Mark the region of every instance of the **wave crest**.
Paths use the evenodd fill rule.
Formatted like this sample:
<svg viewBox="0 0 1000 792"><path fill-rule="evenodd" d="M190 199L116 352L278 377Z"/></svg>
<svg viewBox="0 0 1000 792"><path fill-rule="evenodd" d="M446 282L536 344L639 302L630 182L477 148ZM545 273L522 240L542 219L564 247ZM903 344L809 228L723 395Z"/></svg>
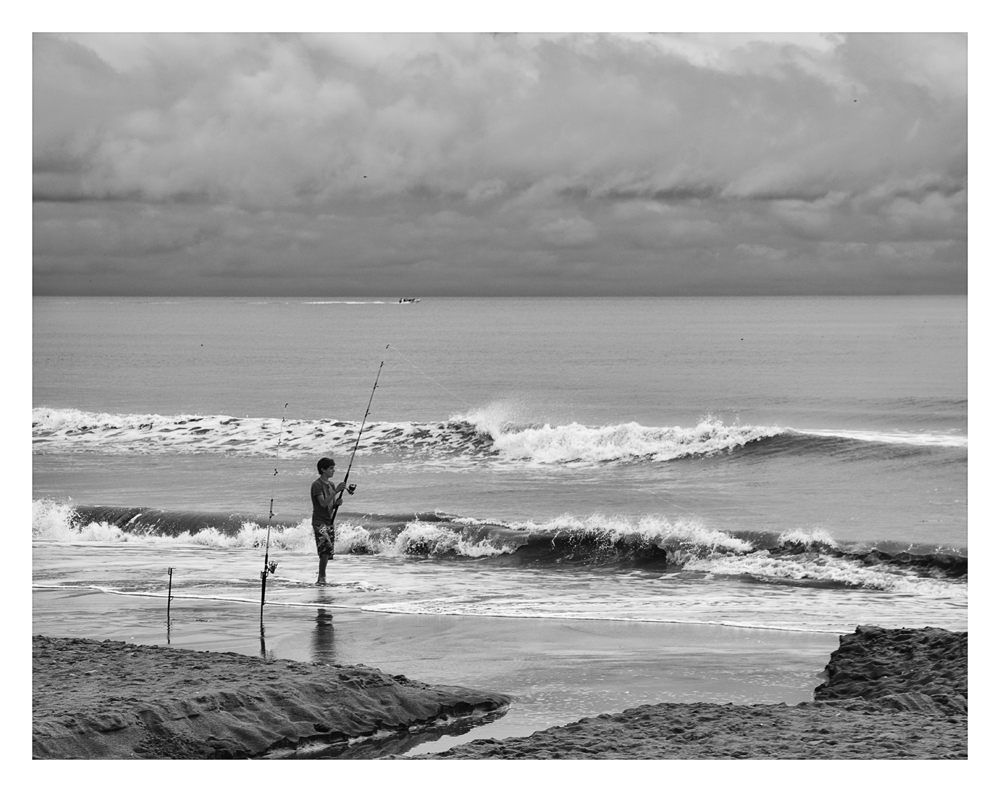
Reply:
<svg viewBox="0 0 1000 792"><path fill-rule="evenodd" d="M499 403L440 422L374 422L367 424L357 450L360 455L383 454L405 464L539 466L597 466L609 464L660 463L691 457L705 458L734 452L773 455L853 455L863 458L928 453L940 448L967 446L967 439L927 434L803 431L775 426L726 424L708 415L692 427L646 426L634 422L597 426L576 423L560 424L525 422L515 404ZM215 415L108 414L41 407L32 411L32 443L37 452L97 451L109 454L220 454L232 456L279 456L297 459L353 451L361 425L350 421L258 418Z"/></svg>
<svg viewBox="0 0 1000 792"><path fill-rule="evenodd" d="M497 405L463 416L455 416L442 423L376 422L367 425L357 452L363 454L381 452L427 460L455 459L525 463L539 465L588 465L637 460L663 462L684 457L728 452L786 431L778 427L728 425L709 417L693 427L649 427L633 422L603 426L534 424L517 422L516 411L507 405ZM257 456L281 454L296 458L352 449L360 427L357 423L332 420L280 420L222 415L179 415L90 413L73 409L34 408L32 415L33 448L42 451L96 450L113 454L199 453Z"/></svg>
<svg viewBox="0 0 1000 792"><path fill-rule="evenodd" d="M502 456L543 464L599 463L628 460L642 460L662 462L689 456L706 456L734 450L761 439L781 434L783 430L777 427L727 426L716 420L708 419L691 428L675 427L646 427L634 422L612 426L590 427L575 423L554 427L550 425L511 430L493 437L494 446Z"/></svg>

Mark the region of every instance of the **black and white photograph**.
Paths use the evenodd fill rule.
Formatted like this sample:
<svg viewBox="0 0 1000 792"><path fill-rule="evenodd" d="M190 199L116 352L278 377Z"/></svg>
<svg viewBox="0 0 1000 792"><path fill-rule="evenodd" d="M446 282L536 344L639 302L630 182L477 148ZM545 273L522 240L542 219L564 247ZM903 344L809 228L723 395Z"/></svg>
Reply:
<svg viewBox="0 0 1000 792"><path fill-rule="evenodd" d="M669 13L594 27L569 12L518 27L393 16L335 25L335 15L268 26L225 17L160 29L55 15L30 31L31 757L36 760L201 759L387 760L396 774L434 760L969 760L968 698L969 560L969 27L883 16L839 30L745 24L746 16L672 28Z"/></svg>

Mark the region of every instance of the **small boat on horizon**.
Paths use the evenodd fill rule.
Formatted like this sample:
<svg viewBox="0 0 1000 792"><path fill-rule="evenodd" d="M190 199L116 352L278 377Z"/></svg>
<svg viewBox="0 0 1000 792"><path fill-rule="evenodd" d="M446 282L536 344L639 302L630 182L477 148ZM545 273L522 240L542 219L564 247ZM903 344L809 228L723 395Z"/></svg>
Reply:
<svg viewBox="0 0 1000 792"><path fill-rule="evenodd" d="M418 298L400 298L399 301L400 304L418 303L421 300Z"/></svg>

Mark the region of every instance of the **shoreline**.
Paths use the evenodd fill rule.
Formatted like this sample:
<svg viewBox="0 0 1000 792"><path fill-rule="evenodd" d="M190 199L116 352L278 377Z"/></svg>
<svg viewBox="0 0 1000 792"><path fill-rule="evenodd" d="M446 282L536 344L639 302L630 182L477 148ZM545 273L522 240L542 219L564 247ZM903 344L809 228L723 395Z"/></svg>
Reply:
<svg viewBox="0 0 1000 792"><path fill-rule="evenodd" d="M712 758L968 758L967 634L931 628L918 630L859 627L854 633L842 636L826 667L827 680L816 688L815 700L796 704L671 703L649 704L505 739L475 740L428 756L402 757L412 747L442 734L467 732L483 719L500 715L512 700L505 694L414 681L366 666L312 663L79 638L33 637L33 754L34 758L190 758L323 756L327 745L335 751L350 747L349 739L368 737L353 754L337 753L340 758L470 759L495 758L604 758L627 759Z"/></svg>

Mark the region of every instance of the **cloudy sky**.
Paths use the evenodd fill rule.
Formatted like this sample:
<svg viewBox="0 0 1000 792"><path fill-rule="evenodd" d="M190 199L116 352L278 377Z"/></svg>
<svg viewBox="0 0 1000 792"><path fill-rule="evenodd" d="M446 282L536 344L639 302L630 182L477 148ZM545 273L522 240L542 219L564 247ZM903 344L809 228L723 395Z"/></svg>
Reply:
<svg viewBox="0 0 1000 792"><path fill-rule="evenodd" d="M964 293L967 286L968 46L965 34L392 34L298 34L36 33L32 37L33 290L35 294L315 295L372 296L484 295Z"/></svg>

